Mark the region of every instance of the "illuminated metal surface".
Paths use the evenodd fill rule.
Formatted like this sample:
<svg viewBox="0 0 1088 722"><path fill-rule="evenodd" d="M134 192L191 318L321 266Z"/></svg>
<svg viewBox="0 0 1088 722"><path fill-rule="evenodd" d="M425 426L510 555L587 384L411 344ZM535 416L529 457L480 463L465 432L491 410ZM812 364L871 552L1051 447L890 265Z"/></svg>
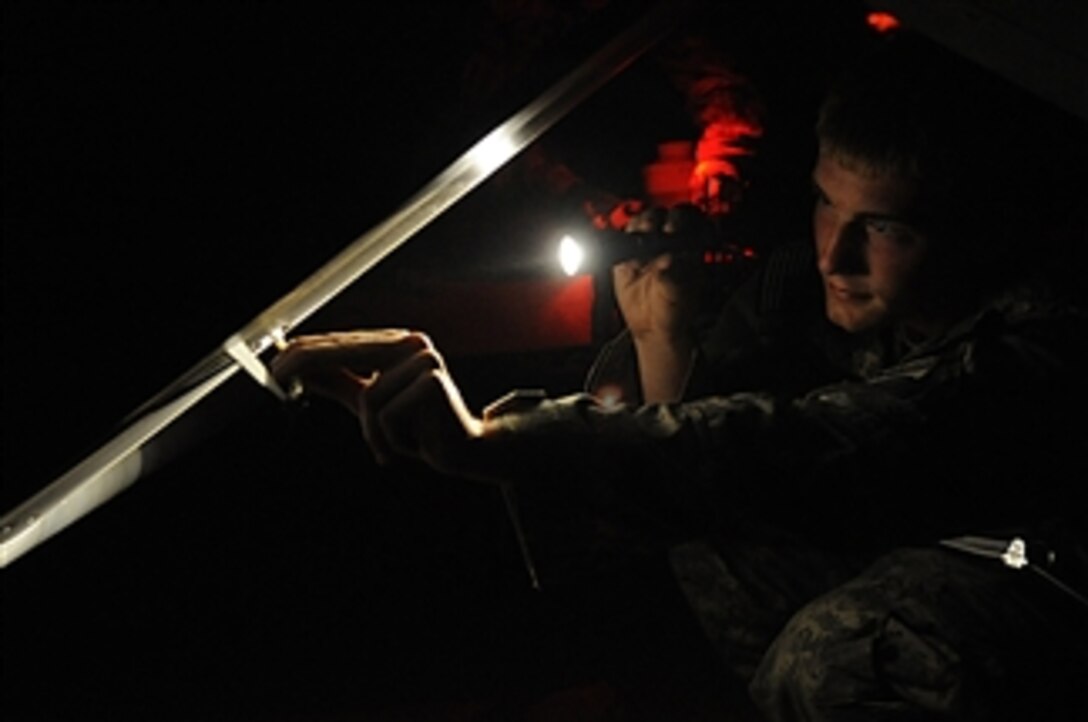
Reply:
<svg viewBox="0 0 1088 722"><path fill-rule="evenodd" d="M146 414L65 474L0 520L0 566L4 566L93 510L135 482L145 472L144 451L145 445L238 371L238 364L230 364L209 376L206 380L159 407Z"/></svg>
<svg viewBox="0 0 1088 722"><path fill-rule="evenodd" d="M223 346L224 351L259 384L268 389L278 400L285 401L289 398L275 378L263 364L256 354L252 353L249 348L241 338L236 335L228 339ZM279 334L272 334L273 343L279 346L275 339L279 338Z"/></svg>
<svg viewBox="0 0 1088 722"><path fill-rule="evenodd" d="M663 37L682 14L683 4L661 3L641 20L540 96L476 143L381 224L374 227L234 335L179 380L128 416L128 427L86 459L0 519L0 568L11 562L105 502L145 474L141 449L242 368L271 391L270 377L259 361L260 355L477 186Z"/></svg>

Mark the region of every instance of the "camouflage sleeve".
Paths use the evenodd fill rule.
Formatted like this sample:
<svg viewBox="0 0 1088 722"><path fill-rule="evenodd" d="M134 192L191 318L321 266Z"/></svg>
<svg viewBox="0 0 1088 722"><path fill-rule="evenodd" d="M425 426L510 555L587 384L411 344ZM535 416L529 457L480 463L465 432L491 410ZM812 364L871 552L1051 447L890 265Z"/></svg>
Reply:
<svg viewBox="0 0 1088 722"><path fill-rule="evenodd" d="M732 513L755 514L771 523L847 544L863 539L900 543L928 540L968 529L994 528L1010 520L1045 513L1064 502L1050 491L1060 488L1058 447L1071 441L1047 416L1053 408L1061 370L1028 333L1015 335L1015 344L1000 332L984 343L972 336L891 368L864 381L834 383L794 397L751 392L709 397L680 404L610 409L587 394L543 401L531 410L500 417L500 429L527 463L524 483L550 485L607 504L631 504L685 531L715 529ZM1034 489L1025 489L1025 479L1033 479Z"/></svg>
<svg viewBox="0 0 1088 722"><path fill-rule="evenodd" d="M533 410L498 417L500 428L520 458L533 461L523 469L523 483L560 487L553 491L579 494L600 507L635 505L669 527L687 532L716 528L722 517L742 508L762 513L803 511L807 515L850 517L875 496L875 490L850 469L849 476L828 474L820 481L815 469L847 466L877 440L905 439L917 435L925 421L909 406L859 387L829 389L805 399L781 400L765 394L745 393L703 399L682 404L608 408L586 394L543 401Z"/></svg>

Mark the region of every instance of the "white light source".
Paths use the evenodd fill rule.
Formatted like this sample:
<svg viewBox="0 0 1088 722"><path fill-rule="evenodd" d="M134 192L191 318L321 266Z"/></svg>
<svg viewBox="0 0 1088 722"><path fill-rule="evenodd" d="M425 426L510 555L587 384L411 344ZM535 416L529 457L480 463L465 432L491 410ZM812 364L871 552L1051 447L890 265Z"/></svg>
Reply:
<svg viewBox="0 0 1088 722"><path fill-rule="evenodd" d="M585 252L581 244L569 235L564 235L559 244L558 256L559 262L563 270L567 276L572 276L576 275L582 266L585 259Z"/></svg>

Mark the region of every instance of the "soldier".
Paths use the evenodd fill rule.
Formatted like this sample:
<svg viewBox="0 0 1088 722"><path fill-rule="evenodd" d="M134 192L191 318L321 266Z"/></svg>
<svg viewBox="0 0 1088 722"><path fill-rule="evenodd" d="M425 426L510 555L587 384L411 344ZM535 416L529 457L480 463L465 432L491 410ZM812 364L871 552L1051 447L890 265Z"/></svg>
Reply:
<svg viewBox="0 0 1088 722"><path fill-rule="evenodd" d="M744 680L759 711L772 720L1070 718L1084 666L1086 602L1078 588L1086 568L1082 457L1070 419L1086 403L1078 375L1088 352L1087 321L1076 305L1037 280L1012 251L1040 241L1049 212L1039 179L1010 164L1013 150L1028 139L1000 135L1012 113L974 69L946 62L933 50L895 47L861 63L832 89L820 109L813 183L813 240L781 245L704 332L675 257L623 263L613 271L627 330L600 369L628 369L626 404L603 404L592 393L503 404L478 415L467 408L437 349L420 333L396 330L350 332L298 338L273 363L277 376L299 378L309 391L339 400L361 420L364 438L381 464L412 457L447 475L567 494L589 505L637 507L660 520L678 582L725 664Z"/></svg>

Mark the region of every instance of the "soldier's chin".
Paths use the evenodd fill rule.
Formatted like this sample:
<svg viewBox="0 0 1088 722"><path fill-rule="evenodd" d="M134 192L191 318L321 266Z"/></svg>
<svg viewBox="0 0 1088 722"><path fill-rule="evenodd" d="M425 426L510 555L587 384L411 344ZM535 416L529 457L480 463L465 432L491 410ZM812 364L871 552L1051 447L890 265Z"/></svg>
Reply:
<svg viewBox="0 0 1088 722"><path fill-rule="evenodd" d="M865 331L878 325L882 319L883 314L869 303L865 304L854 302L847 303L833 297L827 299L826 310L827 318L833 324L850 333Z"/></svg>

